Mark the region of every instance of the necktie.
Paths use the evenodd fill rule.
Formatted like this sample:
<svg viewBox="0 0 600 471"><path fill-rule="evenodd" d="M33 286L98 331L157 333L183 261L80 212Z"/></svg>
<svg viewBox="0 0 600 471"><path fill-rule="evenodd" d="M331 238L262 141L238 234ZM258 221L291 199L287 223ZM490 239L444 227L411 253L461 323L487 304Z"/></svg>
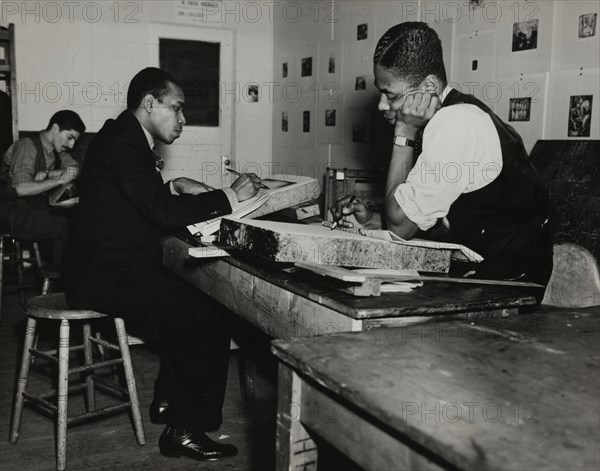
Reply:
<svg viewBox="0 0 600 471"><path fill-rule="evenodd" d="M418 158L422 151L422 147L424 128L417 130L415 137L415 144L413 154L413 162L417 163L416 162Z"/></svg>
<svg viewBox="0 0 600 471"><path fill-rule="evenodd" d="M155 167L157 172L160 172L164 167L164 162L162 158L155 153L153 151L153 153L155 160Z"/></svg>

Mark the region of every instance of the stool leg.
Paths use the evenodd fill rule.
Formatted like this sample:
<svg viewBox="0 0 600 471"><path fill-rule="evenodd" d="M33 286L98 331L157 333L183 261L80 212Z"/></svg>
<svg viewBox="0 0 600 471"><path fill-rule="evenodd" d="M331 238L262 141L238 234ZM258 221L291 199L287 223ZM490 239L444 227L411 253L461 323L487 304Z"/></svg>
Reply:
<svg viewBox="0 0 600 471"><path fill-rule="evenodd" d="M15 240L14 243L14 247L17 258L18 256L17 267L18 291L19 304L23 307L25 302L24 297L24 265L23 254L20 242Z"/></svg>
<svg viewBox="0 0 600 471"><path fill-rule="evenodd" d="M83 325L83 334L84 356L84 364L89 365L93 363L92 344L90 340L91 334L91 326L88 322ZM93 380L93 371L86 372L86 382L87 386L86 390L87 404L87 411L89 412L96 409L95 402L95 396Z"/></svg>
<svg viewBox="0 0 600 471"><path fill-rule="evenodd" d="M68 396L69 344L70 327L68 320L62 320L60 325L59 344L59 349L58 353L59 359L58 377L57 414L57 471L63 471L66 467L66 450L67 428Z"/></svg>
<svg viewBox="0 0 600 471"><path fill-rule="evenodd" d="M131 409L134 428L137 440L140 445L145 445L145 437L136 386L131 360L127 336L123 319L119 318L114 319L120 349L123 360L124 371L131 404Z"/></svg>
<svg viewBox="0 0 600 471"><path fill-rule="evenodd" d="M25 334L25 338L22 356L15 397L11 430L9 439L10 443L16 443L19 437L24 401L23 393L26 389L31 361L31 355L30 351L34 342L36 327L36 318L28 317Z"/></svg>

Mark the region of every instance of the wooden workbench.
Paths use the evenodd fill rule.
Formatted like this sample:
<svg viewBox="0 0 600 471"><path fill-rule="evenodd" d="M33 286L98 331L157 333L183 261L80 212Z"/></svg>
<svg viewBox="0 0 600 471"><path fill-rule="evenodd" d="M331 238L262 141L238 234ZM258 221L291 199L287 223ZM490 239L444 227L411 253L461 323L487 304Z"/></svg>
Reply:
<svg viewBox="0 0 600 471"><path fill-rule="evenodd" d="M273 351L280 361L277 436L277 470L312 470L317 468L318 450L312 438L318 435L367 470L457 469L474 470L600 470L600 307L576 310L530 314L504 319L476 319L338 334L314 338L273 342Z"/></svg>
<svg viewBox="0 0 600 471"><path fill-rule="evenodd" d="M443 318L482 316L506 316L517 314L521 307L534 305L539 291L534 288L456 284L445 282L428 282L409 293L390 293L377 297L359 298L325 287L317 275L304 276L299 273L290 273L284 270L285 265L238 257L228 257L220 259L198 260L187 255L190 244L174 236L168 236L163 239L164 265L180 276L227 307L240 317L253 324L273 338L290 338L347 331L358 331L381 325L399 325Z"/></svg>

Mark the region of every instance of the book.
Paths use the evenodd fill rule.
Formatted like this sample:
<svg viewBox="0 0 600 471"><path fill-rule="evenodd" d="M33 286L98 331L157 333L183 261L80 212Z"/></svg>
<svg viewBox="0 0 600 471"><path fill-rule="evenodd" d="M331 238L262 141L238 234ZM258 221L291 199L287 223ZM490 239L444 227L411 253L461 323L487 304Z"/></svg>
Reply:
<svg viewBox="0 0 600 471"><path fill-rule="evenodd" d="M288 177L281 175L275 175L271 178L262 180L262 183L268 188L260 190L253 198L238 204L227 217L242 218L254 218L309 201L319 196L320 190L319 184L314 178L306 177ZM208 236L218 232L222 216L188 226L188 230L193 235Z"/></svg>

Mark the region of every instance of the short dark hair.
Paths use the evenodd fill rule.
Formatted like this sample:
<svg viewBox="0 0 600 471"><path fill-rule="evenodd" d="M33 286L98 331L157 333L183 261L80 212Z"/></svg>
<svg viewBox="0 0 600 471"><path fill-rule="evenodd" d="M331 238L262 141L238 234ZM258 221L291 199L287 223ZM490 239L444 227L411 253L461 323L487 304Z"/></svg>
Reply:
<svg viewBox="0 0 600 471"><path fill-rule="evenodd" d="M144 96L150 94L158 100L169 93L169 82L178 85L176 80L167 72L158 68L152 67L148 67L137 73L132 80L129 85L127 96L127 109L132 111L138 108Z"/></svg>
<svg viewBox="0 0 600 471"><path fill-rule="evenodd" d="M57 124L60 131L67 130L72 130L76 131L82 135L85 131L86 127L78 114L70 110L62 110L57 112L51 117L46 130L50 130L53 124Z"/></svg>
<svg viewBox="0 0 600 471"><path fill-rule="evenodd" d="M374 64L380 66L393 72L398 77L408 81L411 86L417 86L429 75L433 74L446 84L447 82L445 67L443 61L443 55L441 42L436 32L425 23L421 22L405 22L391 28L379 39L374 56Z"/></svg>

